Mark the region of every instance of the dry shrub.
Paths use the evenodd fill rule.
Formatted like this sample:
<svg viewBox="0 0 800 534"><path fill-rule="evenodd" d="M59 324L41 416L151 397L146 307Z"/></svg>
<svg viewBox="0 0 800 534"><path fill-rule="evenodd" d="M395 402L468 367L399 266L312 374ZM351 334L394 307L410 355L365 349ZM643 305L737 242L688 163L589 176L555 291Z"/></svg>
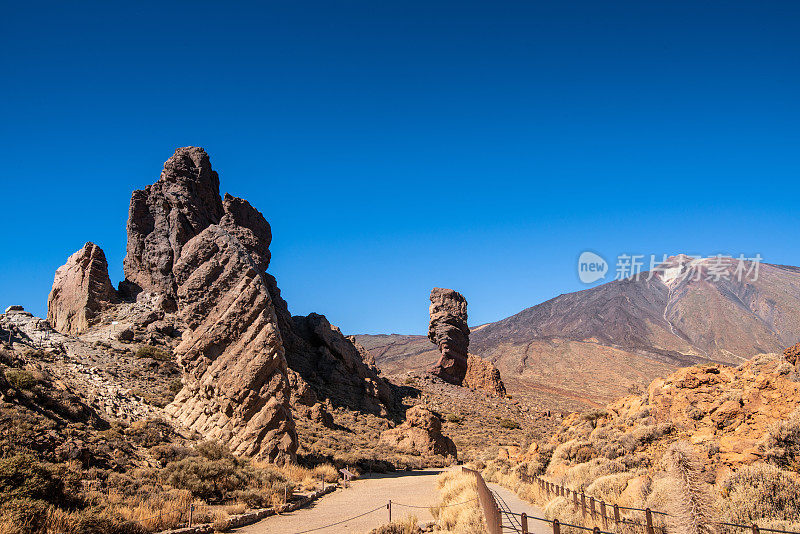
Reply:
<svg viewBox="0 0 800 534"><path fill-rule="evenodd" d="M372 530L369 534L420 534L423 532L419 527L417 518L414 516L409 516L398 521L393 521L392 523L386 524Z"/></svg>
<svg viewBox="0 0 800 534"><path fill-rule="evenodd" d="M452 470L440 474L437 478L437 485L442 499L438 506L431 507L431 512L438 521L441 530L458 534L473 534L479 532L484 532L485 527L482 513L478 500L476 476L459 470Z"/></svg>
<svg viewBox="0 0 800 534"><path fill-rule="evenodd" d="M688 442L675 442L665 453L663 459L668 475L665 479L666 506L665 510L669 515L666 520L672 534L702 534L719 532L713 522L716 518L716 512L713 499L708 485L703 479L702 474L703 464Z"/></svg>
<svg viewBox="0 0 800 534"><path fill-rule="evenodd" d="M320 480L314 476L314 474L312 470L296 464L288 464L280 468L281 473L304 490L311 491L320 487Z"/></svg>
<svg viewBox="0 0 800 534"><path fill-rule="evenodd" d="M243 514L247 509L247 505L244 503L238 503L224 507L224 511L231 516Z"/></svg>
<svg viewBox="0 0 800 534"><path fill-rule="evenodd" d="M800 407L792 413L788 419L779 421L772 425L760 445L764 452L764 459L779 466L788 468L794 471L800 471Z"/></svg>
<svg viewBox="0 0 800 534"><path fill-rule="evenodd" d="M335 466L329 463L325 463L317 466L311 471L315 479L319 479L323 477L326 483L336 483L339 478L339 473Z"/></svg>
<svg viewBox="0 0 800 534"><path fill-rule="evenodd" d="M172 490L164 494L146 497L131 504L124 504L114 505L111 509L124 520L137 523L154 532L175 528L180 522L185 521L188 517L189 506L192 501L192 496L190 492L185 490Z"/></svg>
<svg viewBox="0 0 800 534"><path fill-rule="evenodd" d="M586 492L597 499L600 499L608 503L619 503L621 495L626 488L630 479L634 477L636 473L628 472L617 473L599 476L587 486Z"/></svg>
<svg viewBox="0 0 800 534"><path fill-rule="evenodd" d="M580 511L575 509L571 501L564 497L559 496L552 499L544 505L543 510L546 519L553 520L557 519L559 522L574 525L583 525L583 519ZM585 531L561 525L561 532L564 534L585 534Z"/></svg>
<svg viewBox="0 0 800 534"><path fill-rule="evenodd" d="M586 491L588 486L596 479L601 476L623 472L626 470L624 464L618 460L610 460L604 457L597 457L587 462L581 463L569 468L565 471L561 481L562 484L571 489L577 491Z"/></svg>
<svg viewBox="0 0 800 534"><path fill-rule="evenodd" d="M771 465L760 463L740 468L722 482L723 501L722 507L725 520L732 523L749 524L756 523L760 526L768 528L788 528L797 529L800 522L800 482L795 474L780 469Z"/></svg>

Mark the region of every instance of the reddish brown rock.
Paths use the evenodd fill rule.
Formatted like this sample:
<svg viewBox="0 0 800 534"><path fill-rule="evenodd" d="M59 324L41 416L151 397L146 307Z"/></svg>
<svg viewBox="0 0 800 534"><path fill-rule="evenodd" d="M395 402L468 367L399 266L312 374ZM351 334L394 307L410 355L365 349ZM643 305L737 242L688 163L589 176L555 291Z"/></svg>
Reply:
<svg viewBox="0 0 800 534"><path fill-rule="evenodd" d="M793 365L797 366L798 359L800 359L800 343L798 343L784 350L784 356L787 361Z"/></svg>
<svg viewBox="0 0 800 534"><path fill-rule="evenodd" d="M174 269L180 317L190 329L176 350L185 372L184 387L167 410L188 428L227 444L234 453L281 463L295 460L297 437L289 406L290 396L287 365L276 316L265 278L245 247L229 232L217 225L211 225L186 244Z"/></svg>
<svg viewBox="0 0 800 534"><path fill-rule="evenodd" d="M467 369L467 361L470 329L468 327L467 302L463 295L451 289L435 288L430 293L430 320L428 338L439 347L441 355L438 363L428 372L448 382L458 385L462 385Z"/></svg>
<svg viewBox="0 0 800 534"><path fill-rule="evenodd" d="M424 455L439 455L447 457L457 458L457 450L453 441L441 433L441 420L430 410L422 406L413 406L407 410L405 422L397 427L383 432L380 438L381 442L403 451L414 452Z"/></svg>
<svg viewBox="0 0 800 534"><path fill-rule="evenodd" d="M262 214L245 200L226 193L223 202L224 215L220 221L220 226L234 235L238 240L248 251L258 271L266 271L270 263L271 255L269 248L272 238L271 227Z"/></svg>
<svg viewBox="0 0 800 534"><path fill-rule="evenodd" d="M371 355L352 338L344 336L336 326L331 325L325 316L313 313L307 316L291 316L286 303L281 294L274 277L266 275L278 318L278 323L286 352L288 365L297 376L298 387L303 389L307 386L313 389L317 397L329 399L334 406L341 406L377 414L385 414L396 404L396 396L390 383L381 377Z"/></svg>
<svg viewBox="0 0 800 534"><path fill-rule="evenodd" d="M501 378L499 370L490 362L483 359L477 356L470 354L468 358L466 374L463 381L463 386L476 390L481 391L493 396L502 397L506 395L506 390Z"/></svg>
<svg viewBox="0 0 800 534"><path fill-rule="evenodd" d="M127 253L124 262L125 279L146 291L174 296L177 289L172 271L173 265L180 256L183 245L210 225L218 223L223 215L222 200L219 193L219 177L212 169L208 155L201 147L183 147L176 150L173 156L166 161L159 180L143 190L134 191L131 199L127 229L128 234Z"/></svg>
<svg viewBox="0 0 800 534"><path fill-rule="evenodd" d="M98 321L100 314L105 307L117 301L117 296L109 278L107 261L101 248L88 241L81 249L69 257L66 263L56 271L52 288L48 298L48 307L47 320L54 329L64 334L76 335L82 333Z"/></svg>

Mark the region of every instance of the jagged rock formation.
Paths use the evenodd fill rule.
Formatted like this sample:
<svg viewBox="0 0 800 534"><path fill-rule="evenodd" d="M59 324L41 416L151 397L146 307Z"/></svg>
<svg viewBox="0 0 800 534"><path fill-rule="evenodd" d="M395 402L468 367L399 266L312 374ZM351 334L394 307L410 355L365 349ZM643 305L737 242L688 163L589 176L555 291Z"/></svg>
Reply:
<svg viewBox="0 0 800 534"><path fill-rule="evenodd" d="M468 326L467 307L467 301L461 294L451 289L435 288L430 293L430 320L428 338L439 347L441 356L438 362L429 372L450 383L461 385L467 370L467 360L470 330Z"/></svg>
<svg viewBox="0 0 800 534"><path fill-rule="evenodd" d="M278 318L278 323L286 352L287 364L297 375L294 379L298 385L295 389L307 390L309 383L318 396L328 397L333 404L384 415L395 403L395 396L389 383L380 377L371 355L352 338L346 337L322 315L313 313L307 316L290 316L287 304L281 295L274 277L267 275L270 292ZM315 399L306 405L313 405Z"/></svg>
<svg viewBox="0 0 800 534"><path fill-rule="evenodd" d="M186 372L184 388L167 410L185 425L207 437L225 442L234 453L281 463L294 460L297 438L290 410L287 367L276 317L263 273L237 238L221 226L211 225L186 244L178 261L173 267L180 315L190 330L176 350L181 364Z"/></svg>
<svg viewBox="0 0 800 534"><path fill-rule="evenodd" d="M439 455L447 457L457 458L457 450L453 441L441 433L441 421L438 416L428 409L422 406L413 406L407 410L405 422L396 428L384 431L379 438L381 442L404 451L416 452L423 455Z"/></svg>
<svg viewBox="0 0 800 534"><path fill-rule="evenodd" d="M125 260L126 292L131 296L138 293L137 301L150 300L166 311L170 301L175 302L180 320L187 328L176 351L186 373L184 387L167 411L191 429L226 442L235 453L282 462L292 459L298 446L290 406L295 405L297 414L329 427L335 425L325 403L382 414L395 400L391 389L357 347L322 316L292 317L273 277L265 272L270 262L271 227L262 214L243 199L226 194L224 200L219 194L219 179L205 152L198 147L179 148L166 163L159 182L133 193L130 209L128 255Z"/></svg>
<svg viewBox="0 0 800 534"><path fill-rule="evenodd" d="M127 254L123 264L126 281L135 284L135 288L174 297L177 290L172 272L173 265L179 257L184 245L208 226L219 223L223 215L222 199L219 194L219 177L212 169L208 155L202 148L194 147L178 148L165 164L159 180L143 190L134 191L131 199L127 229L128 235Z"/></svg>
<svg viewBox="0 0 800 534"><path fill-rule="evenodd" d="M88 241L83 247L68 258L67 263L56 270L52 289L48 298L48 308L47 319L54 329L64 334L75 335L81 334L98 321L100 314L104 308L118 300L116 292L109 278L107 261L101 248Z"/></svg>
<svg viewBox="0 0 800 534"><path fill-rule="evenodd" d="M133 193L129 209L127 255L124 261L125 280L120 283L119 298L108 280L106 261L99 248L89 244L58 271L51 298L53 322L71 333L84 330L95 322L103 321L86 334L98 341L112 339L117 343L141 343L164 346L167 351L183 338L175 350L184 372L183 389L165 410L191 430L226 443L235 453L282 463L293 460L299 444L291 411L323 427L336 428L330 408L358 410L384 416L396 405L393 387L380 376L369 353L329 323L324 316L292 317L273 277L265 272L270 262L271 227L262 214L242 198L219 194L219 178L203 148L184 146L165 162L159 181Z"/></svg>
<svg viewBox="0 0 800 534"><path fill-rule="evenodd" d="M506 390L501 378L499 370L490 362L472 354L468 355L467 370L463 381L463 385L472 389L482 391L490 395L501 397L506 396Z"/></svg>

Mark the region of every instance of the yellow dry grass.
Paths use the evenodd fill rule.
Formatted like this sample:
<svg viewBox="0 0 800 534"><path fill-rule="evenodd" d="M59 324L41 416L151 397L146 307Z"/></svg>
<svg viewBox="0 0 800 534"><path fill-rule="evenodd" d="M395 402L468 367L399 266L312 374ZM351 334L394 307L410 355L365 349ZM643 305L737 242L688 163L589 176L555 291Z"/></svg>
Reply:
<svg viewBox="0 0 800 534"><path fill-rule="evenodd" d="M445 472L437 477L437 486L442 499L439 505L431 508L431 513L437 520L441 531L456 534L472 534L485 532L483 517L478 501L477 484L474 476L457 469Z"/></svg>

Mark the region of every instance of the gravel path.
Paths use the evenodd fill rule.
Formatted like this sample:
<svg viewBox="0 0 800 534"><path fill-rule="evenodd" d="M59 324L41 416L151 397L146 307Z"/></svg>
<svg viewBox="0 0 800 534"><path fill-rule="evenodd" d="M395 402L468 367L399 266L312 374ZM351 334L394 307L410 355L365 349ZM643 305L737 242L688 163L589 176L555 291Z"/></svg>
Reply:
<svg viewBox="0 0 800 534"><path fill-rule="evenodd" d="M391 499L394 503L392 509L392 518L396 520L413 514L419 521L429 521L434 520L427 507L438 503L440 498L434 481L441 470L426 470L422 471L373 475L369 478L354 481L349 488L338 490L316 501L307 507L293 512L267 518L256 524L232 531L241 534L293 534L307 531L344 520L379 507L383 508L348 522L313 531L314 534L330 534L335 533L362 534L388 522L388 512L384 506ZM424 508L408 508L399 504L419 506Z"/></svg>
<svg viewBox="0 0 800 534"><path fill-rule="evenodd" d="M544 517L542 510L534 505L523 500L510 490L502 486L492 483L487 483L487 486L501 498L512 512L520 514L524 512L530 517ZM529 519L528 524L529 532L533 534L552 534L552 526L546 522ZM511 524L506 515L503 515L503 525L506 526ZM502 509L504 504L499 503ZM516 522L520 519L516 517ZM519 525L515 522L514 525Z"/></svg>

